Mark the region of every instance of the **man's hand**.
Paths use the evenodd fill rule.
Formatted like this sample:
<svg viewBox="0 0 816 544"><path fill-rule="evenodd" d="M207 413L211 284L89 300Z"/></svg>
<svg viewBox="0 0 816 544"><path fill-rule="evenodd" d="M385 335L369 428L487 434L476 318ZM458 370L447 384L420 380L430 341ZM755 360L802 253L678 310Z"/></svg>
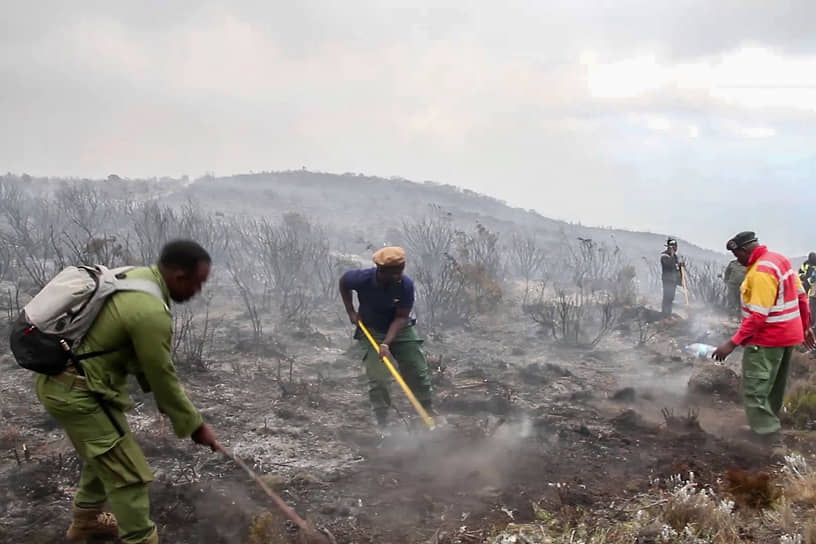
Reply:
<svg viewBox="0 0 816 544"><path fill-rule="evenodd" d="M712 358L718 361L724 361L727 356L731 354L734 350L736 348L736 344L732 340L728 340L728 341L720 345L712 354Z"/></svg>
<svg viewBox="0 0 816 544"><path fill-rule="evenodd" d="M391 362L395 362L393 356L390 351L390 345L384 343L379 345L379 353L380 357L387 357Z"/></svg>
<svg viewBox="0 0 816 544"><path fill-rule="evenodd" d="M358 312L352 310L348 312L348 316L350 321L352 325L357 325L359 320L359 316Z"/></svg>
<svg viewBox="0 0 816 544"><path fill-rule="evenodd" d="M804 345L809 349L813 349L816 345L816 334L814 334L813 328L809 327L805 331L805 336Z"/></svg>
<svg viewBox="0 0 816 544"><path fill-rule="evenodd" d="M200 427L191 435L191 439L198 444L208 446L214 451L218 451L220 447L210 426L203 422Z"/></svg>

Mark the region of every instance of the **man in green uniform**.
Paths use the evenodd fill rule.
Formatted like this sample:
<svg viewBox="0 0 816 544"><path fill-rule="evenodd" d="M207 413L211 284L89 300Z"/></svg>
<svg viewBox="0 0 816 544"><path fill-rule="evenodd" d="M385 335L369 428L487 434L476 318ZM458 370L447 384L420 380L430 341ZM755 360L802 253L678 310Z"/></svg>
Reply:
<svg viewBox="0 0 816 544"><path fill-rule="evenodd" d="M736 316L740 316L742 303L740 289L745 277L746 271L746 267L741 264L736 258L729 263L724 272L723 279L726 284L727 290L727 307L730 313Z"/></svg>
<svg viewBox="0 0 816 544"><path fill-rule="evenodd" d="M391 376L380 356L386 356L398 364L400 374L423 407L431 413L431 382L422 343L410 314L414 303L414 284L410 277L403 273L406 261L404 249L397 247L385 247L373 254L374 268L347 271L340 279L339 286L341 296L351 323L357 326L359 319L364 323L379 344L379 349L375 350L364 336L355 333L365 351L363 360L369 383L369 398L381 432L385 431L388 410L391 405L390 388ZM359 312L354 309L352 290L358 292Z"/></svg>
<svg viewBox="0 0 816 544"><path fill-rule="evenodd" d="M148 484L154 476L139 446L131 433L124 412L132 406L127 391L127 375L134 374L145 391L152 391L160 411L169 417L177 437L191 437L194 442L216 449L218 445L213 433L189 400L179 382L171 356L172 327L173 321L168 307L169 301L184 302L198 294L209 276L211 260L207 252L194 241L178 240L169 243L163 248L157 266L132 269L126 277L153 281L160 287L164 301L144 292L126 291L113 294L105 303L85 338L75 350L78 355L98 351L111 351L104 355L86 359L81 364L84 377L71 365L64 373L54 376L39 374L36 381L37 396L46 409L61 425L84 462L79 487L74 499L73 520L65 537L74 543L98 535L118 535L125 544L158 544L158 534L150 515ZM107 500L115 516L101 509Z"/></svg>

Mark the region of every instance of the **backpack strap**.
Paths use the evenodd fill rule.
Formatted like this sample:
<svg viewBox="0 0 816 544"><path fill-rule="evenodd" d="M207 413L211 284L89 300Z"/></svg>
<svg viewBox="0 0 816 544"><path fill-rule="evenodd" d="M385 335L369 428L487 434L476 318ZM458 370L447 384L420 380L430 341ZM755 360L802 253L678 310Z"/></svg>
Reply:
<svg viewBox="0 0 816 544"><path fill-rule="evenodd" d="M116 291L137 291L146 293L152 295L166 305L164 296L159 285L152 281L144 279L128 278L119 279L115 279Z"/></svg>
<svg viewBox="0 0 816 544"><path fill-rule="evenodd" d="M160 301L167 307L163 294L159 285L152 281L144 279L115 278L116 291L134 291L143 292L152 295ZM77 360L81 361L113 353L121 349L125 346L122 346L112 349L89 352L74 356Z"/></svg>

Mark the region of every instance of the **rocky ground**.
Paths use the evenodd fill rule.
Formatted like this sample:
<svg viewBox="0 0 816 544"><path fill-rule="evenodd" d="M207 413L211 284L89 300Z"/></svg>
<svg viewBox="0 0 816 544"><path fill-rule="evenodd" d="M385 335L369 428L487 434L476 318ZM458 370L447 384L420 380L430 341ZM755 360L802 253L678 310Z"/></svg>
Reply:
<svg viewBox="0 0 816 544"><path fill-rule="evenodd" d="M693 318L651 328L643 345L643 331L626 322L594 349L558 347L520 314L494 315L427 341L440 420L437 430L427 431L398 392L391 436L381 441L374 432L357 352L348 328L332 317L315 323L320 334L285 338L293 366L273 355L240 355L222 338L207 371L184 372L182 378L191 396L228 447L253 467L301 515L330 532L339 543L704 542L805 542L813 506L805 490L787 493L797 481L783 459L733 438L744 421L731 371L739 372L739 352L731 356L722 369L684 355L681 347L695 341L718 343L734 325L700 310ZM279 515L258 486L233 462L175 437L149 397L140 396L131 423L157 475L151 489L154 516L164 543L239 543L298 542L302 535ZM63 434L36 401L31 377L7 356L0 361L0 543L61 543L80 466ZM788 447L802 453L804 486L816 443L810 432L787 432ZM686 387L693 374L698 388L691 395Z"/></svg>

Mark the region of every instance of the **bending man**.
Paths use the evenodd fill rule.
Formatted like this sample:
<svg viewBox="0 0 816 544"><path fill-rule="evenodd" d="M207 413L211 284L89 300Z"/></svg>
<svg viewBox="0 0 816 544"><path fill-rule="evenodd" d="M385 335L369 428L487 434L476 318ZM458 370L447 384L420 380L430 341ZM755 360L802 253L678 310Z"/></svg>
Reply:
<svg viewBox="0 0 816 544"><path fill-rule="evenodd" d="M83 376L72 366L57 376L37 375L36 387L39 400L64 429L84 464L73 508L73 521L65 537L72 542L82 541L95 536L118 536L125 544L158 544L158 534L150 515L148 483L153 480L153 474L141 449L133 437L124 414L131 406L127 390L127 376L134 373L144 391L152 391L159 410L169 418L178 437L191 437L194 442L216 448L217 442L211 430L191 403L179 382L171 356L173 320L168 307L169 301L184 302L198 294L210 273L210 255L193 241L173 241L164 246L157 266L132 269L126 277L156 282L164 296L164 301L146 293L134 291L117 292L108 298L88 333L76 350L78 355L99 351L107 354L85 359L82 364ZM110 503L114 515L101 510L105 501Z"/></svg>

